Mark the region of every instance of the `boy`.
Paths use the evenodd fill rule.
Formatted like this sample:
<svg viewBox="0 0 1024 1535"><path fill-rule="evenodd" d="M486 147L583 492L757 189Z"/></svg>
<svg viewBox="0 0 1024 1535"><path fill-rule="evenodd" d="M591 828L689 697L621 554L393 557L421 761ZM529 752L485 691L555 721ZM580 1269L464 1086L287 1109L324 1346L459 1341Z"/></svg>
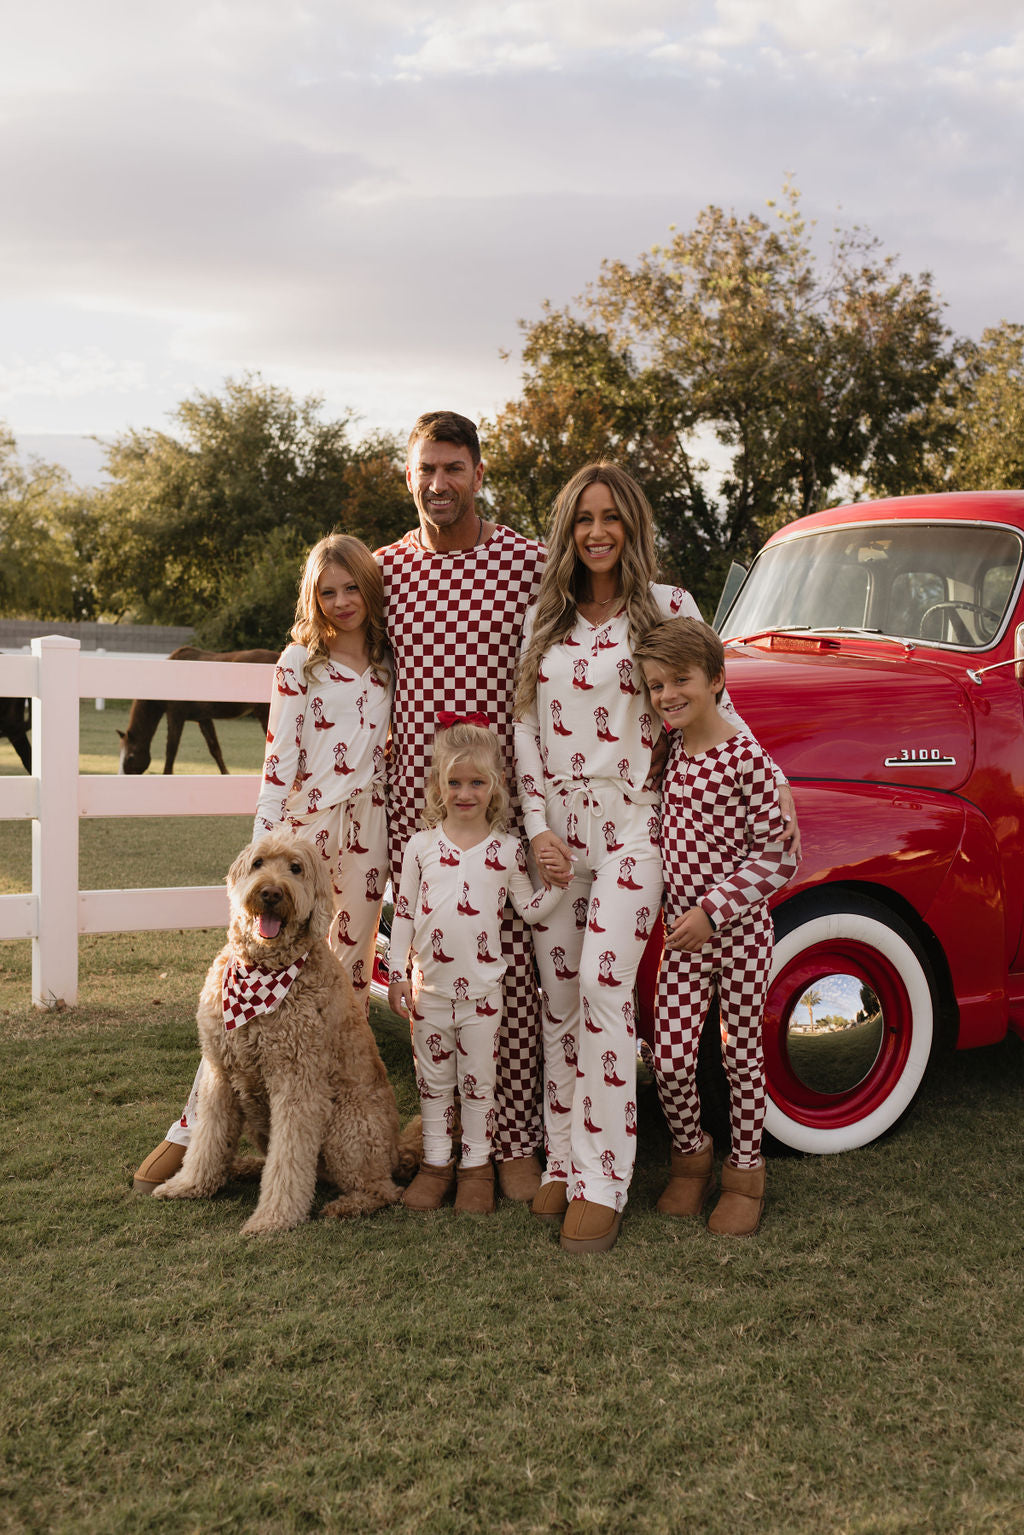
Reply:
<svg viewBox="0 0 1024 1535"><path fill-rule="evenodd" d="M765 1166L760 1150L765 1101L761 1024L774 941L767 899L791 878L797 862L781 843L786 827L779 807L774 764L753 738L738 732L717 708L725 686L724 651L716 632L698 620L678 617L653 627L635 650L653 707L670 731L670 749L663 780L661 841L665 886L666 945L657 994L654 1053L657 1088L673 1141L671 1177L657 1207L662 1214L698 1217L713 1189L713 1146L701 1129L695 1064L702 1025L716 989L719 997L724 1062L730 1091L731 1154L722 1167L722 1195L707 1225L717 1234L748 1235L757 1230L764 1204Z"/></svg>

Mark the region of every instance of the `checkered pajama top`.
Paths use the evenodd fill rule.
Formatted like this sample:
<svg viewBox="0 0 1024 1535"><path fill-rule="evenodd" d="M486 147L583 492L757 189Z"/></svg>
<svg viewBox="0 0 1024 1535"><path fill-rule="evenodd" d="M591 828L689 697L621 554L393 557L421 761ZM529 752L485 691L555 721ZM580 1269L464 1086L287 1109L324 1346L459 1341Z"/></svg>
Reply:
<svg viewBox="0 0 1024 1535"><path fill-rule="evenodd" d="M673 734L662 784L662 856L665 880L666 917L670 923L698 903L718 930L746 916L788 882L798 865L781 841L786 829L778 801L775 763L754 739L739 733L706 752L688 756L679 732Z"/></svg>
<svg viewBox="0 0 1024 1535"><path fill-rule="evenodd" d="M408 841L418 828L432 751L436 714L442 710L485 713L502 743L508 780L514 784L511 721L514 673L525 614L536 595L545 555L543 546L506 527L499 525L489 539L473 549L438 554L423 547L417 529L377 552L385 586L385 618L396 661L396 688L392 724L392 754L389 769L389 829L393 869L398 870ZM517 813L511 828L519 832Z"/></svg>

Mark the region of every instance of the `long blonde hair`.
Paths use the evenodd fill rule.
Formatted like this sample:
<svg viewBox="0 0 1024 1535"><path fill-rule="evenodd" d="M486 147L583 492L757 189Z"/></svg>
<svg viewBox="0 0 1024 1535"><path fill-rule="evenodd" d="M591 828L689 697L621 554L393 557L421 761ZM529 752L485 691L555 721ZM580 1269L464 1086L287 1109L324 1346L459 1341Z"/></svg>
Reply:
<svg viewBox="0 0 1024 1535"><path fill-rule="evenodd" d="M332 533L321 539L309 552L301 578L291 635L293 640L305 646L309 654L303 667L304 681L311 682L318 667L329 659L329 645L335 634L319 603L318 582L328 565L344 566L349 572L365 604L367 613L366 640L370 663L381 681L389 681L392 671L392 657L384 620L384 589L380 567L361 540L349 535Z"/></svg>
<svg viewBox="0 0 1024 1535"><path fill-rule="evenodd" d="M490 728L461 721L444 729L438 729L435 735L432 761L426 789L426 801L422 819L427 827L437 826L443 821L445 812L443 787L452 769L459 763L471 763L480 769L480 776L489 780L490 795L486 813L489 826L500 831L506 830L509 811L509 799L498 738Z"/></svg>
<svg viewBox="0 0 1024 1535"><path fill-rule="evenodd" d="M573 537L578 502L584 491L595 482L606 485L622 520L625 537L619 568L622 602L627 615L631 646L662 617L649 589L657 573L652 507L634 478L612 462L600 461L582 467L560 491L553 505L546 542L548 552L537 599L531 639L519 665L514 714L521 718L535 703L538 670L542 656L553 645L560 642L575 627L578 603L585 598L590 574L579 559Z"/></svg>

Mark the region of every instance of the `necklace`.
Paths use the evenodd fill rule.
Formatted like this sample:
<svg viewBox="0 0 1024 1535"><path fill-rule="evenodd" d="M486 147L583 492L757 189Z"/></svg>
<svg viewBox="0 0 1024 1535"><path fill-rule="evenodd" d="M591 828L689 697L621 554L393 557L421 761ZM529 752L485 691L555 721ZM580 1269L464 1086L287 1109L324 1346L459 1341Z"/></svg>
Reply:
<svg viewBox="0 0 1024 1535"><path fill-rule="evenodd" d="M599 601L593 598L589 599L585 605L600 607L605 607L619 599L619 594L616 593L611 597L602 601Z"/></svg>
<svg viewBox="0 0 1024 1535"><path fill-rule="evenodd" d="M414 529L413 533L418 539L420 547L431 553L454 556L468 551L468 548L476 548L482 543L482 517L478 512L478 529L472 546L460 546L449 549L438 549L435 542L431 542L425 535L424 526L418 531Z"/></svg>

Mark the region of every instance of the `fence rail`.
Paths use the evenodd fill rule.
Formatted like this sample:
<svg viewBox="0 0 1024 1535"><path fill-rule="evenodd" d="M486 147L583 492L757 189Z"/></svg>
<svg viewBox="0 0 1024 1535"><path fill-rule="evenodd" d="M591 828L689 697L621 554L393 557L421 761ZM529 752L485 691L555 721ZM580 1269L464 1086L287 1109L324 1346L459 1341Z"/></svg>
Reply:
<svg viewBox="0 0 1024 1535"><path fill-rule="evenodd" d="M78 994L78 939L80 934L225 926L228 912L225 887L210 886L83 891L79 889L79 819L85 817L254 814L260 776L80 775L79 770L79 709L81 697L262 702L270 696L274 668L260 664L169 661L83 654L78 641L54 635L32 640L31 655L0 655L0 695L32 698L32 776L0 778L0 819L32 821L32 892L0 895L0 940L32 939L32 1000L37 1006L74 1005Z"/></svg>

